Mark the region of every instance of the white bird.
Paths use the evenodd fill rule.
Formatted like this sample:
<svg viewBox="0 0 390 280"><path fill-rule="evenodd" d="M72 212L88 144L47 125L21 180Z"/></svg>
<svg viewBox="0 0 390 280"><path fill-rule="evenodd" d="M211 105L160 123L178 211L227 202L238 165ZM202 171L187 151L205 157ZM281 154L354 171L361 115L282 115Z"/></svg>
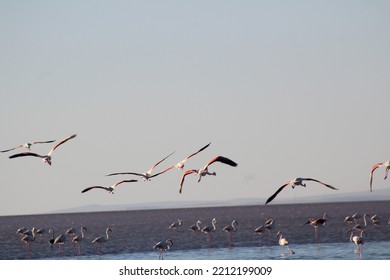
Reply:
<svg viewBox="0 0 390 280"><path fill-rule="evenodd" d="M144 181L150 181L151 179L152 178L162 174L175 167L173 166L171 166L158 173L151 175L152 172L157 165L158 165L170 156L176 152L172 152L172 153L155 163L149 170L144 173L125 172L120 172L108 174L107 176L120 175L134 175L142 177Z"/></svg>
<svg viewBox="0 0 390 280"><path fill-rule="evenodd" d="M107 228L106 231L106 236L101 236L96 238L91 242L95 244L96 244L97 249L98 249L100 254L102 254L101 247L101 245L99 244L107 242L109 240L109 236L108 232L112 232L113 231L109 228Z"/></svg>
<svg viewBox="0 0 390 280"><path fill-rule="evenodd" d="M137 182L138 180L131 179L133 180L131 180L122 180L117 182L109 187L97 186L92 186L88 187L81 191L81 193L84 193L92 189L101 189L105 190L109 193L114 194L114 191L117 185L127 182Z"/></svg>
<svg viewBox="0 0 390 280"><path fill-rule="evenodd" d="M202 228L201 232L205 233L206 235L207 233L208 239L208 246L211 247L211 233L215 231L216 231L216 225L218 222L216 218L212 218L214 219L212 220L211 225L206 226Z"/></svg>
<svg viewBox="0 0 390 280"><path fill-rule="evenodd" d="M384 167L385 169L385 175L384 180L386 180L390 169L390 159L389 161L378 163L372 166L370 173L370 190L372 193L372 186L373 178L373 174L376 169L380 167Z"/></svg>
<svg viewBox="0 0 390 280"><path fill-rule="evenodd" d="M57 140L51 140L49 141L36 141L29 143L25 143L9 149L0 151L1 152L3 153L6 152L19 148L23 148L22 147L27 149L31 151L31 146L35 144L52 143L56 141Z"/></svg>
<svg viewBox="0 0 390 280"><path fill-rule="evenodd" d="M287 239L283 237L281 232L279 230L276 235L276 236L278 239L279 237L278 242L281 247L284 253L285 247L283 247L289 244L289 243Z"/></svg>
<svg viewBox="0 0 390 280"><path fill-rule="evenodd" d="M202 168L197 170L195 169L188 170L184 172L181 178L180 185L179 193L183 192L182 191L183 186L185 178L187 175L195 173L200 176L199 177L198 182L200 182L202 177L207 175L211 175L216 176L216 172L210 172L208 171L208 167L212 164L216 162L219 162L235 167L237 166L237 163L236 163L230 159L223 156L217 156L213 158Z"/></svg>
<svg viewBox="0 0 390 280"><path fill-rule="evenodd" d="M347 232L347 233L351 231L350 240L350 242L353 242L356 246L357 254L358 252L361 257L362 251L362 247L365 242L365 240L363 236L367 237L367 233L364 230L360 231L360 235L354 235L353 229L352 229L348 231Z"/></svg>
<svg viewBox="0 0 390 280"><path fill-rule="evenodd" d="M279 230L276 235L277 239L278 237L278 242L280 246L283 246L288 245L288 240L282 236L282 234Z"/></svg>
<svg viewBox="0 0 390 280"><path fill-rule="evenodd" d="M178 221L173 223L169 226L169 228L175 230L179 227L182 226L183 222L181 219L178 219Z"/></svg>
<svg viewBox="0 0 390 280"><path fill-rule="evenodd" d="M199 231L201 230L200 225L202 223L199 219L196 223L196 224L191 225L189 228L189 230L191 230L193 232Z"/></svg>
<svg viewBox="0 0 390 280"><path fill-rule="evenodd" d="M12 155L9 158L11 159L19 157L32 156L41 158L43 162L47 163L47 164L51 165L52 156L51 158L51 156L55 149L57 148L64 143L71 139L75 138L77 135L78 134L74 134L64 139L55 145L53 147L49 152L47 155L40 155L35 153L29 152L25 152Z"/></svg>
<svg viewBox="0 0 390 280"><path fill-rule="evenodd" d="M163 256L163 252L166 251L170 250L173 245L173 241L170 239L165 240L167 241L161 241L157 243L153 246L153 249L158 250L159 250L160 254L159 255L159 259L164 259Z"/></svg>
<svg viewBox="0 0 390 280"><path fill-rule="evenodd" d="M273 200L285 187L291 184L293 189L297 186L301 186L306 187L306 184L303 183L303 181L314 181L323 185L334 190L338 190L338 189L328 184L322 182L318 180L310 178L296 178L292 180L287 182L280 187L273 195L268 198L265 204L267 204Z"/></svg>
<svg viewBox="0 0 390 280"><path fill-rule="evenodd" d="M199 150L198 151L191 154L185 158L180 162L175 165L174 166L174 167L182 170L183 169L186 162L186 161L200 152L206 149L211 143L210 141L210 143L203 147Z"/></svg>

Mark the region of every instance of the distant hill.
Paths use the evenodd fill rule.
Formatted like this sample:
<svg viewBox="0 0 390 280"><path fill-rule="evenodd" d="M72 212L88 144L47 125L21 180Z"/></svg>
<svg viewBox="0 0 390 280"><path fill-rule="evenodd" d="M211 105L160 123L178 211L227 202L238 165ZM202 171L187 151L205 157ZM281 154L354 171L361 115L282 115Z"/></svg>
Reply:
<svg viewBox="0 0 390 280"><path fill-rule="evenodd" d="M50 213L63 213L86 212L109 211L141 210L148 209L158 209L181 208L199 207L222 206L229 206L264 205L266 198L239 198L231 200L205 201L170 201L145 203L129 204L105 205L93 204L84 206L53 211ZM299 203L335 202L354 201L373 201L390 200L390 189L386 188L374 190L373 192L366 191L349 193L333 194L313 196L303 197L299 197ZM278 199L272 202L272 204L285 204L298 203L297 199L287 199L279 196Z"/></svg>

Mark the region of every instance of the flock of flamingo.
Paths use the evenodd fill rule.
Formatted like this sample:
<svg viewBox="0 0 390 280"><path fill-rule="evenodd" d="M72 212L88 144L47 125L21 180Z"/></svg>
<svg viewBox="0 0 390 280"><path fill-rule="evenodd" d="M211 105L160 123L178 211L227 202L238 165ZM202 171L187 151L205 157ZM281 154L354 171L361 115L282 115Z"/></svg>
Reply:
<svg viewBox="0 0 390 280"><path fill-rule="evenodd" d="M53 246L58 245L60 254L63 254L64 246L65 242L71 243L77 251L77 255L80 255L80 244L85 243L87 228L82 226L79 231L72 227L55 237L54 230L50 227L47 232L45 228L35 229L20 228L15 232L21 235L21 241L26 244L26 248L27 256L30 256L30 243L35 241L40 234L40 238L41 244L46 237L41 237L46 233L50 234L50 239L45 239L53 250ZM354 213L353 215L346 216L343 222L346 226L346 236L349 236L349 241L355 244L356 248L355 251L361 258L362 254L362 248L366 239L369 226L367 221L368 219L377 230L382 223L382 219L377 215L374 215ZM232 237L238 230L239 222L235 219L229 224L217 230L218 219L214 217L208 225L202 227L202 221L199 220L195 223L188 227L188 230L194 233L203 233L207 235L207 240L208 248L212 248L211 236L218 230L226 232L229 247L233 246ZM274 235L277 239L277 243L282 247L282 255L292 255L296 252L289 248L289 241L285 235L279 229L275 235L271 234L276 227L273 218L267 218L261 225L251 230L260 237L260 242L262 245L264 236L268 236L268 244L272 246ZM311 225L314 229L314 238L316 244L320 243L319 238L319 227L325 227L328 221L328 216L325 212L321 218L309 219L302 225ZM151 248L159 252L159 259L164 259L164 252L169 251L174 245L174 237L158 242ZM97 251L100 255L104 253L101 248L102 244L108 242L110 238L111 229L107 227L105 234L89 240L89 242L95 245ZM176 237L177 231L185 225L181 218L171 224L166 228L174 231ZM386 224L390 224L390 219ZM66 236L70 236L69 240Z"/></svg>
<svg viewBox="0 0 390 280"><path fill-rule="evenodd" d="M216 156L212 158L201 168L184 170L184 166L189 159L208 148L211 142L196 151L190 154L181 161L174 165L169 166L157 173L153 173L154 169L175 153L173 152L163 158L152 165L150 169L143 173L135 172L118 172L107 174L107 176L130 175L141 177L144 181L148 181L174 168L181 170L182 173L179 185L179 193L182 193L185 179L188 175L193 174L198 175L198 183L206 175L216 176L216 172L210 172L209 167L214 163L218 162L229 166L236 167L237 163L230 159L224 156ZM0 151L4 153L20 148L25 148L30 151L13 154L8 158L13 159L23 157L35 157L39 158L48 165L52 165L52 154L58 147L77 136L78 135L74 134L57 142L49 151L46 155L43 155L31 152L31 146L38 144L44 144L56 142L56 140L40 141L36 141L16 146L12 148ZM300 177L287 181L281 186L266 200L265 205L274 200L279 193L288 186L291 185L293 189L297 186L307 187L305 182L315 182L333 190L339 190L329 184L313 178L301 178ZM81 235L76 235L75 230L72 228L65 233L55 237L52 228L48 231L53 235L49 242L51 245L58 244L60 248L64 243L66 239L66 235L72 235L71 242L78 245L84 237L84 232L88 230L84 226L80 231ZM361 253L361 249L366 233L363 226L357 224L348 230L350 234L350 241L355 243L357 247L357 251ZM139 181L136 179L125 179L116 182L110 186L93 185L83 189L80 193L85 193L91 190L97 189L101 189L113 194L116 187L124 183L133 183ZM189 228L193 231L199 231L207 234L209 247L211 242L211 233L216 230L217 219L213 218L210 225L200 228L201 220ZM28 245L30 242L34 241L36 236L43 233L43 230L21 228L16 232L22 235L21 240ZM385 170L385 175L384 179L387 179L390 168L390 160L374 164L371 169L369 181L370 191L372 191L374 171L382 166ZM173 245L172 238L158 243L152 247L160 252L160 258L163 259L163 252L169 250ZM322 218L308 220L306 224L311 224L314 228L316 239L318 227L325 225L327 219L326 212ZM270 233L273 226L273 219L268 219L264 224L254 230L254 232L261 235L265 229ZM109 240L109 232L113 232L107 227L106 235L95 238L92 243L96 244L98 251L101 253L100 244ZM229 244L231 241L231 234L237 231L238 222L234 219L231 224L224 227L223 230L228 233ZM288 240L279 231L276 235L279 243L283 248L288 245ZM182 220L179 219L168 228L175 229L182 225ZM357 215L345 218L345 222L356 221ZM364 218L365 226L367 226L365 214ZM294 250L289 250L289 253L293 254ZM371 218L374 224L375 217ZM354 234L358 231L357 235Z"/></svg>

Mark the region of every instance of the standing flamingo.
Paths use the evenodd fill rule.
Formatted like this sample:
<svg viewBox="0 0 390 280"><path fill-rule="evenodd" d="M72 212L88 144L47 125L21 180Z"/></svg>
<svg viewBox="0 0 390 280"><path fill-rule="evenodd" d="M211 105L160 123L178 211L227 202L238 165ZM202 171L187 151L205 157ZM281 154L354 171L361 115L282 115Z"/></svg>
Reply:
<svg viewBox="0 0 390 280"><path fill-rule="evenodd" d="M54 244L58 244L59 248L59 251L61 255L61 251L63 255L64 251L64 244L66 240L66 235L64 234L60 234L60 235L56 237L53 243Z"/></svg>
<svg viewBox="0 0 390 280"><path fill-rule="evenodd" d="M267 204L273 200L285 187L291 184L293 189L297 186L301 186L306 187L306 184L302 182L305 181L313 181L321 184L325 186L334 190L338 190L338 189L328 184L322 182L318 180L310 178L296 178L294 179L289 181L282 185L273 195L268 198L265 204Z"/></svg>
<svg viewBox="0 0 390 280"><path fill-rule="evenodd" d="M178 169L183 170L185 164L187 160L196 155L200 152L206 149L211 143L210 141L210 143L198 150L198 151L191 154L185 158L180 162L175 165L173 166Z"/></svg>
<svg viewBox="0 0 390 280"><path fill-rule="evenodd" d="M158 165L170 156L176 152L172 152L172 153L155 163L149 170L144 173L125 172L120 172L108 174L107 176L120 175L134 175L142 177L144 181L150 181L152 177L153 178L164 173L173 168L175 167L173 166L171 166L158 173L151 175L152 172L157 165Z"/></svg>
<svg viewBox="0 0 390 280"><path fill-rule="evenodd" d="M116 187L120 184L127 182L136 182L139 180L135 180L131 179L133 180L122 180L117 182L109 187L97 186L91 186L86 188L81 191L81 193L84 193L92 189L102 189L107 191L108 193L113 194Z"/></svg>
<svg viewBox="0 0 390 280"><path fill-rule="evenodd" d="M216 162L219 162L235 167L237 166L237 163L236 163L230 159L223 156L217 156L213 158L202 168L197 170L195 169L188 170L184 172L181 178L180 185L179 193L183 192L182 191L183 186L185 178L187 175L195 173L200 176L199 177L198 182L200 182L202 177L206 176L207 175L211 175L216 176L216 172L210 172L208 171L208 167L212 164Z"/></svg>
<svg viewBox="0 0 390 280"><path fill-rule="evenodd" d="M200 225L202 223L199 219L196 223L196 224L191 225L189 228L189 230L191 230L193 232L199 231L201 230Z"/></svg>
<svg viewBox="0 0 390 280"><path fill-rule="evenodd" d="M389 161L377 163L376 164L372 166L370 173L370 190L372 193L372 186L373 178L373 174L376 169L380 167L384 167L385 169L385 175L384 180L386 180L390 169L390 159Z"/></svg>
<svg viewBox="0 0 390 280"><path fill-rule="evenodd" d="M182 226L183 222L181 219L178 219L178 221L173 223L169 226L169 230L170 229L176 230L178 227Z"/></svg>
<svg viewBox="0 0 390 280"><path fill-rule="evenodd" d="M222 230L226 232L227 232L228 236L228 243L230 247L232 243L232 239L231 241L232 238L231 235L232 233L237 231L237 227L238 223L236 220L233 220L230 225L225 226Z"/></svg>
<svg viewBox="0 0 390 280"><path fill-rule="evenodd" d="M83 226L82 228L81 226L80 233L81 231L81 236L75 234L71 241L71 242L77 246L78 250L78 255L80 255L80 244L84 238L85 237L84 230L87 231L87 228Z"/></svg>
<svg viewBox="0 0 390 280"><path fill-rule="evenodd" d="M283 254L285 251L285 245L286 247L289 243L287 239L283 237L281 232L279 230L276 235L277 239L278 237L278 242L282 249Z"/></svg>
<svg viewBox="0 0 390 280"><path fill-rule="evenodd" d="M211 223L213 224L203 227L205 228L202 228L201 232L205 233L206 235L207 233L208 241L208 246L210 249L211 245L211 233L215 231L216 231L216 226L215 226L218 222L216 218L213 218L212 222Z"/></svg>
<svg viewBox="0 0 390 280"><path fill-rule="evenodd" d="M47 155L40 155L35 153L29 152L25 152L12 155L9 158L11 159L19 157L30 156L38 157L42 159L42 161L50 165L51 165L52 161L52 154L55 150L57 148L64 143L71 139L75 138L77 135L78 134L74 134L64 139L58 143L51 149Z"/></svg>
<svg viewBox="0 0 390 280"><path fill-rule="evenodd" d="M27 256L30 257L30 243L35 241L36 233L36 229L34 226L31 231L31 235L30 232L29 232L22 237L21 241L25 243L26 244L26 248Z"/></svg>
<svg viewBox="0 0 390 280"><path fill-rule="evenodd" d="M274 220L271 218L267 218L263 226L265 227L268 232L269 240L269 245L271 245L271 232L274 226L273 223L274 225Z"/></svg>
<svg viewBox="0 0 390 280"><path fill-rule="evenodd" d="M159 260L162 259L160 260L164 259L163 256L163 252L166 251L170 250L170 249L173 245L173 241L170 239L165 240L167 241L161 241L157 243L153 246L153 249L155 249L159 250L160 254L159 255Z"/></svg>
<svg viewBox="0 0 390 280"><path fill-rule="evenodd" d="M112 234L112 230L109 228L107 228L106 231L106 235L105 237L103 236L98 237L93 240L92 243L96 244L96 247L100 254L102 254L101 245L101 243L104 243L108 241L109 240L109 236L108 232L111 232Z"/></svg>
<svg viewBox="0 0 390 280"><path fill-rule="evenodd" d="M52 228L49 228L48 232L51 233L51 237L48 242L50 244L51 248L52 249L53 249L53 245L55 240L54 231Z"/></svg>
<svg viewBox="0 0 390 280"><path fill-rule="evenodd" d="M22 144L9 149L0 151L1 152L3 153L6 152L19 148L23 148L21 147L28 149L30 152L31 150L31 146L35 144L37 144L52 143L56 141L57 140L52 140L48 141L36 141L29 143L30 142Z"/></svg>
<svg viewBox="0 0 390 280"><path fill-rule="evenodd" d="M363 236L367 237L367 235L365 231L364 230L360 231L360 235L354 235L354 233L352 229L346 232L349 233L351 230L350 241L351 242L353 242L356 246L356 251L360 256L361 258L362 252L362 247L365 242L365 240Z"/></svg>
<svg viewBox="0 0 390 280"><path fill-rule="evenodd" d="M309 224L313 226L314 227L315 241L317 242L319 241L318 236L318 230L319 226L325 226L327 219L327 214L325 211L322 218L314 219L310 219L304 224Z"/></svg>

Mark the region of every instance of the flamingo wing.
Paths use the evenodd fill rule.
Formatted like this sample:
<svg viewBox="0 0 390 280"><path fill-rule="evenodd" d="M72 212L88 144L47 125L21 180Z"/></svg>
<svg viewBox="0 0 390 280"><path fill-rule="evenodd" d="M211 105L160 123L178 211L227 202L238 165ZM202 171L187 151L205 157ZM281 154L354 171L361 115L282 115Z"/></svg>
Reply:
<svg viewBox="0 0 390 280"><path fill-rule="evenodd" d="M74 134L64 139L58 143L52 148L48 154L49 156L53 153L55 149L69 140L74 138L78 135L76 134Z"/></svg>
<svg viewBox="0 0 390 280"><path fill-rule="evenodd" d="M151 178L155 177L164 173L173 168L175 166L171 166L167 168L162 171L151 176L149 177Z"/></svg>
<svg viewBox="0 0 390 280"><path fill-rule="evenodd" d="M207 164L204 169L208 167L210 165L215 162L219 162L230 165L231 166L236 167L237 165L237 163L228 158L227 158L223 156L217 156L213 158L207 163Z"/></svg>
<svg viewBox="0 0 390 280"><path fill-rule="evenodd" d="M92 189L103 189L107 191L110 191L110 188L101 186L91 186L89 187L88 187L81 191L81 193L84 193Z"/></svg>
<svg viewBox="0 0 390 280"><path fill-rule="evenodd" d="M135 180L134 179L130 180L122 180L116 183L111 187L114 188L120 184L127 182L136 182L139 180Z"/></svg>
<svg viewBox="0 0 390 280"><path fill-rule="evenodd" d="M0 151L1 152L3 153L6 152L19 148L24 146L23 145L19 145L10 149Z"/></svg>
<svg viewBox="0 0 390 280"><path fill-rule="evenodd" d="M370 190L372 193L372 189L373 175L374 171L381 166L382 166L383 163L378 163L374 165L373 165L370 172Z"/></svg>
<svg viewBox="0 0 390 280"><path fill-rule="evenodd" d="M338 190L338 189L330 185L315 179L309 178L302 178L302 180L311 181L317 182L329 188L336 190Z"/></svg>
<svg viewBox="0 0 390 280"><path fill-rule="evenodd" d="M191 154L184 159L184 161L185 161L192 157L192 156L196 156L195 155L209 147L209 146L211 143L211 142L209 143L200 149L198 151Z"/></svg>
<svg viewBox="0 0 390 280"><path fill-rule="evenodd" d="M184 180L186 176L193 173L197 173L198 171L194 169L190 169L192 170L188 170L184 172L181 178L180 185L179 193L183 192L182 191L182 189L184 182Z"/></svg>
<svg viewBox="0 0 390 280"><path fill-rule="evenodd" d="M112 173L105 176L123 175L134 175L143 177L144 175L140 173L128 172L119 172L115 173Z"/></svg>
<svg viewBox="0 0 390 280"><path fill-rule="evenodd" d="M280 187L273 195L268 198L265 204L267 204L273 200L284 188L290 184L290 182L289 182L285 184Z"/></svg>
<svg viewBox="0 0 390 280"><path fill-rule="evenodd" d="M18 157L31 156L43 158L46 157L35 153L29 152L22 152L24 153L20 153L9 156L10 159L16 158Z"/></svg>
<svg viewBox="0 0 390 280"><path fill-rule="evenodd" d="M168 155L154 164L154 165L145 173L150 174L155 167L166 159L170 156L176 152L172 152L172 153Z"/></svg>
<svg viewBox="0 0 390 280"><path fill-rule="evenodd" d="M37 144L52 143L56 141L57 140L51 140L47 141L35 141L31 143L33 144Z"/></svg>

